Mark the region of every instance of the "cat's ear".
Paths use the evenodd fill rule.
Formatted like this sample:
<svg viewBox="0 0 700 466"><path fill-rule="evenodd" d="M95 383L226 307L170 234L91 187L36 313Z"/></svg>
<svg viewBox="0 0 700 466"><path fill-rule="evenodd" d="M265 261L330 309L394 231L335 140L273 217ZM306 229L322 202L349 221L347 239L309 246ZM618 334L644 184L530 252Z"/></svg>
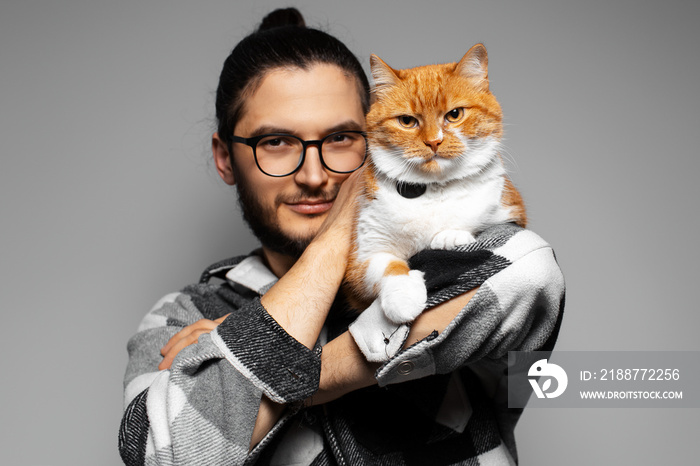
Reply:
<svg viewBox="0 0 700 466"><path fill-rule="evenodd" d="M372 54L370 58L371 73L372 73L374 84L372 90L373 94L380 93L387 88L395 85L399 80L395 70L393 69L377 56Z"/></svg>
<svg viewBox="0 0 700 466"><path fill-rule="evenodd" d="M488 58L486 50L483 44L476 44L467 52L456 66L455 73L474 81L475 85L482 87L484 91L488 89L489 84L488 79Z"/></svg>

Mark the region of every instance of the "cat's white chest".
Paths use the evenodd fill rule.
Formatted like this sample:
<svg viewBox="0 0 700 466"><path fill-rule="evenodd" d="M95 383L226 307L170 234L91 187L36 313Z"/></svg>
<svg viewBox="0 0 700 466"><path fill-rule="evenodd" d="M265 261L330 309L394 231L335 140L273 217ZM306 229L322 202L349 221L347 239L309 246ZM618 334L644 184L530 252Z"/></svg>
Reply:
<svg viewBox="0 0 700 466"><path fill-rule="evenodd" d="M407 198L398 193L395 182L388 180L381 180L374 199L361 206L357 228L358 258L362 259L378 252L389 252L406 259L422 250L430 248L434 238L442 232L449 231L463 231L474 234L491 224L507 221L508 213L500 204L504 181L502 176L492 176L473 182L460 182L443 185L428 185L426 193L414 198Z"/></svg>

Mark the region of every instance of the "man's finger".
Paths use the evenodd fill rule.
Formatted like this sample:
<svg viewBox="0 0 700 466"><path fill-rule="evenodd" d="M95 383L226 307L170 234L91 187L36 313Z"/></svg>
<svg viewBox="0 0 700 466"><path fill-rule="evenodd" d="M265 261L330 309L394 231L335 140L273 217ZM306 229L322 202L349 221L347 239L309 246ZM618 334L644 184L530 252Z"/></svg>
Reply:
<svg viewBox="0 0 700 466"><path fill-rule="evenodd" d="M158 367L161 370L170 368L174 359L179 352L186 347L198 341L200 335L204 333L210 333L205 329L196 329L191 332L185 337L180 339L164 356L163 360Z"/></svg>
<svg viewBox="0 0 700 466"><path fill-rule="evenodd" d="M187 326L177 333L171 337L169 341L166 344L161 350L161 355L165 356L169 352L173 346L183 339L188 337L192 332L201 329L205 329L209 331L213 330L217 324L213 321L206 319L202 319L192 324Z"/></svg>

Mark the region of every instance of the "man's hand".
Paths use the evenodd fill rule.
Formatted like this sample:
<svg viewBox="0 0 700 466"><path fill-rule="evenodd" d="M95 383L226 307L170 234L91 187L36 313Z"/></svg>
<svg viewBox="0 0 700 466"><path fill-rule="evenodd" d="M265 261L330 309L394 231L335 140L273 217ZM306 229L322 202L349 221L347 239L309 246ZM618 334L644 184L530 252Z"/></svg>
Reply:
<svg viewBox="0 0 700 466"><path fill-rule="evenodd" d="M209 333L221 323L229 314L215 320L202 319L186 327L172 337L161 350L161 354L164 358L158 367L160 370L169 369L176 355L184 348L198 341L199 336L204 333Z"/></svg>
<svg viewBox="0 0 700 466"><path fill-rule="evenodd" d="M348 247L348 252L352 240L352 236L357 210L357 201L364 188L363 178L364 166L351 174L343 183L337 195L332 208L329 212L327 217L317 233L313 242L319 242L327 239L329 235L333 236L333 240L334 246Z"/></svg>

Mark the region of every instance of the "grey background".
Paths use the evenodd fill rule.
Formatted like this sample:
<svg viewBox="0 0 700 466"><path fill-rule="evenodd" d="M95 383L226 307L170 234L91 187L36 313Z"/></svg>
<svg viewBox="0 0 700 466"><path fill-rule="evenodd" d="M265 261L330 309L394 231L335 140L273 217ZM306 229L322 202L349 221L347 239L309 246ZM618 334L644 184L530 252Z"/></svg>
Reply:
<svg viewBox="0 0 700 466"><path fill-rule="evenodd" d="M233 192L218 179L207 154L213 125L213 97L221 65L231 48L274 6L296 3L311 23L342 38L366 65L372 51L397 68L459 59L474 42L485 42L490 55L492 89L504 107L510 173L528 203L532 227L554 246L568 283L566 318L560 335L559 350L698 350L697 264L698 122L700 117L698 3L689 1L563 1L299 2L163 1L136 2L5 0L0 7L0 294L3 311L0 465L119 465L116 443L122 405L122 377L126 361L125 344L143 315L159 297L197 279L202 268L215 260L248 251L254 244L239 218ZM695 462L698 454L696 410L647 409L527 410L517 430L522 465L657 464Z"/></svg>

